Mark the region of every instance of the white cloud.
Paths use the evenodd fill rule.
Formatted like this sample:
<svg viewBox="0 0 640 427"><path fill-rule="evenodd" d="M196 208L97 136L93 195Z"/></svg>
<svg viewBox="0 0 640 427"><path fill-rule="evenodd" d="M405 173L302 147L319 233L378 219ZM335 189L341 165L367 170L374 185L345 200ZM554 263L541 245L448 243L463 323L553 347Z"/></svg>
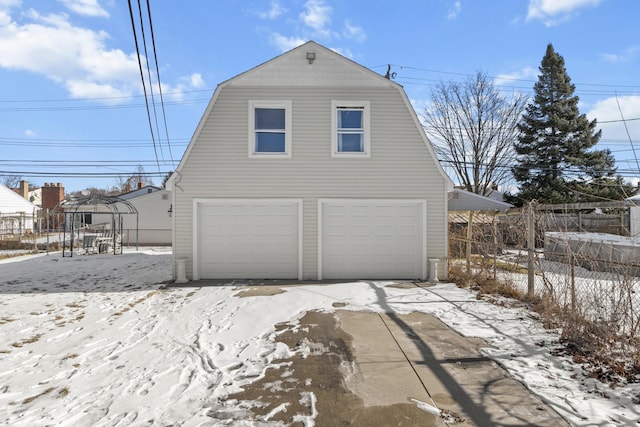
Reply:
<svg viewBox="0 0 640 427"><path fill-rule="evenodd" d="M352 59L353 57L353 55L352 51L347 48L340 48L332 47L331 50L343 56Z"/></svg>
<svg viewBox="0 0 640 427"><path fill-rule="evenodd" d="M640 118L640 95L628 95L626 96L611 97L601 101L598 101L587 115L592 119L597 118L599 122L604 121L622 120L622 115L625 119ZM638 140L639 134L634 137ZM640 120L637 121L640 126Z"/></svg>
<svg viewBox="0 0 640 427"><path fill-rule="evenodd" d="M426 99L416 99L412 98L410 101L423 127L426 125L426 121L425 121L423 112L431 107L431 101Z"/></svg>
<svg viewBox="0 0 640 427"><path fill-rule="evenodd" d="M287 9L282 6L277 0L272 0L270 4L270 9L265 12L257 12L258 16L263 19L271 19L269 20L275 19L287 11Z"/></svg>
<svg viewBox="0 0 640 427"><path fill-rule="evenodd" d="M543 21L546 26L552 26L569 20L576 14L579 9L587 7L597 6L603 0L530 0L527 17L527 20L539 19Z"/></svg>
<svg viewBox="0 0 640 427"><path fill-rule="evenodd" d="M349 20L345 20L341 32L335 31L331 26L331 16L334 10L323 0L307 0L303 5L303 11L298 14L299 22L295 23L303 26L296 25L302 29L298 35L290 36L284 35L278 32L271 32L269 35L269 42L278 49L283 52L290 50L306 42L311 38L318 38L324 41L329 41L343 38L363 42L367 36L363 28L353 24ZM331 48L341 54L348 57L353 57L353 55L348 49L340 48Z"/></svg>
<svg viewBox="0 0 640 427"><path fill-rule="evenodd" d="M507 85L511 83L515 80L528 80L537 79L538 74L538 70L534 68L530 67L525 67L523 69L509 73L501 73L496 76L495 80L495 84L500 85Z"/></svg>
<svg viewBox="0 0 640 427"><path fill-rule="evenodd" d="M344 29L343 34L346 38L353 39L359 42L362 42L366 40L366 34L362 27L357 26L352 24L347 20L344 25Z"/></svg>
<svg viewBox="0 0 640 427"><path fill-rule="evenodd" d="M634 59L640 51L640 47L633 47L625 49L623 52L615 54L607 53L599 54L603 59L609 62L615 63L628 62Z"/></svg>
<svg viewBox="0 0 640 427"><path fill-rule="evenodd" d="M61 3L69 10L75 13L86 16L97 17L109 17L109 13L98 3L98 0L57 0Z"/></svg>
<svg viewBox="0 0 640 427"><path fill-rule="evenodd" d="M67 80L65 84L71 96L75 98L116 98L130 96L131 90L118 88L108 83L98 83L94 81L80 80Z"/></svg>
<svg viewBox="0 0 640 427"><path fill-rule="evenodd" d="M296 37L287 37L282 35L278 33L273 33L270 38L270 42L278 49L283 52L290 50L306 42L306 40Z"/></svg>
<svg viewBox="0 0 640 427"><path fill-rule="evenodd" d="M24 133L24 135L28 137L32 137L36 136L36 132L30 129L26 129Z"/></svg>
<svg viewBox="0 0 640 427"><path fill-rule="evenodd" d="M206 84L200 73L193 73L193 74L179 78L177 84L173 85L162 83L162 89L164 100L169 99L173 101L181 101L188 98L187 92L204 88Z"/></svg>
<svg viewBox="0 0 640 427"><path fill-rule="evenodd" d="M9 8L18 6L22 4L22 0L0 0L0 10L8 10Z"/></svg>
<svg viewBox="0 0 640 427"><path fill-rule="evenodd" d="M615 154L617 164L622 168L637 168L637 164L633 155L630 144L628 145L629 138L636 143L636 153L640 154L640 144L637 143L640 139L640 95L623 96L613 97L597 102L590 111L586 114L589 119L597 119L597 127L602 130L602 137L599 145L606 145L608 141L613 141L615 146L612 149L619 152ZM623 116L626 121L626 127L622 120ZM621 145L625 147L621 150Z"/></svg>
<svg viewBox="0 0 640 427"><path fill-rule="evenodd" d="M452 20L456 18L459 14L461 11L461 2L459 1L455 1L451 7L448 12L447 17L448 20Z"/></svg>
<svg viewBox="0 0 640 427"><path fill-rule="evenodd" d="M21 5L22 0L0 0L0 26L8 25L11 21L10 10L12 7L16 7Z"/></svg>
<svg viewBox="0 0 640 427"><path fill-rule="evenodd" d="M331 18L332 8L325 3L324 0L308 0L304 5L305 10L300 15L301 20L309 27L316 31L317 34L323 37L331 38L332 33L328 26L331 22Z"/></svg>
<svg viewBox="0 0 640 427"><path fill-rule="evenodd" d="M10 19L8 23L0 28L0 67L17 70L24 70L43 75L65 86L73 97L120 96L137 92L140 84L138 65L135 53L128 54L118 49L110 49L106 45L109 35L105 32L74 26L66 14L41 15L32 9L21 15L30 22L20 24Z"/></svg>
<svg viewBox="0 0 640 427"><path fill-rule="evenodd" d="M189 78L190 84L192 87L197 89L202 88L206 86L206 84L203 79L201 74L199 73L193 73Z"/></svg>

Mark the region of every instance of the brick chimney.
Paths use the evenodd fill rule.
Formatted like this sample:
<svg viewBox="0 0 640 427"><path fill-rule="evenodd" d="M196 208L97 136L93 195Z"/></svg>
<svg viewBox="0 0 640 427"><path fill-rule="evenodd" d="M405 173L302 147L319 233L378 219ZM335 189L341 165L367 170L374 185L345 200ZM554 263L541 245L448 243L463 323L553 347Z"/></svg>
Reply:
<svg viewBox="0 0 640 427"><path fill-rule="evenodd" d="M19 186L19 192L20 196L27 200L29 200L29 184L26 180L21 180Z"/></svg>
<svg viewBox="0 0 640 427"><path fill-rule="evenodd" d="M64 200L64 188L61 183L45 183L41 189L42 193L41 197L42 201L41 208L49 210L55 208L60 202Z"/></svg>

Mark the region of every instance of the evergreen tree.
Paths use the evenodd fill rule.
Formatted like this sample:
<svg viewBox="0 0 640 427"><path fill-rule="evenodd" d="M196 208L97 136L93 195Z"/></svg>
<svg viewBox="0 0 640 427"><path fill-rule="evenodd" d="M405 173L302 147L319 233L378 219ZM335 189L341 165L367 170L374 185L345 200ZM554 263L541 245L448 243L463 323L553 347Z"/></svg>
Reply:
<svg viewBox="0 0 640 427"><path fill-rule="evenodd" d="M512 170L514 177L520 185L520 190L514 202L518 204L534 199L542 203L564 203L608 200L613 199L621 200L627 194L632 194L632 187L613 175L616 171L614 158L609 150L590 150L601 138L601 131L595 131L596 120L589 121L585 115L580 113L578 107L579 98L574 94L575 88L566 72L564 59L549 43L539 68L540 74L534 86L534 99L528 106L518 126L519 133L518 140L513 146L517 155L516 165Z"/></svg>

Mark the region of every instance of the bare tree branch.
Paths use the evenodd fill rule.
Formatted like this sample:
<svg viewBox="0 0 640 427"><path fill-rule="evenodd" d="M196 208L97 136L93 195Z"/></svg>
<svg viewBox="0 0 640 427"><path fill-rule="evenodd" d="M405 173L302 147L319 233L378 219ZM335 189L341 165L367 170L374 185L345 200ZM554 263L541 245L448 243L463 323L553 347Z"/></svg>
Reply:
<svg viewBox="0 0 640 427"><path fill-rule="evenodd" d="M517 125L529 99L524 94L514 93L509 100L502 95L499 89L484 73L478 72L475 76L462 83L452 82L441 82L431 91L431 105L424 110L425 131L431 139L439 159L453 169L459 184L469 191L487 196L494 185L504 184L511 176L510 167L513 163L514 157L512 146L517 137Z"/></svg>
<svg viewBox="0 0 640 427"><path fill-rule="evenodd" d="M0 182L7 187L11 189L12 188L18 188L22 179L22 176L18 175L4 175L0 177Z"/></svg>

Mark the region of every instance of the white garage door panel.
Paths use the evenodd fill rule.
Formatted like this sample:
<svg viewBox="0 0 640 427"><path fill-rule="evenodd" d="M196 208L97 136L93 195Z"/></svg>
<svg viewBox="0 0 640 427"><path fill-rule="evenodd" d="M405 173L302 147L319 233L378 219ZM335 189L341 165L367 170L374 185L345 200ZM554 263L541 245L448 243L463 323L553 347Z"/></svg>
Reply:
<svg viewBox="0 0 640 427"><path fill-rule="evenodd" d="M300 201L255 201L243 199L234 201L224 200L205 201L198 204L197 213L197 250L199 278L298 278L299 274Z"/></svg>
<svg viewBox="0 0 640 427"><path fill-rule="evenodd" d="M404 278L424 278L426 271L426 239L425 228L426 202L419 200L400 201L396 200L335 200L320 200L321 240L320 244L319 267L323 277L328 279L381 278L399 279Z"/></svg>

